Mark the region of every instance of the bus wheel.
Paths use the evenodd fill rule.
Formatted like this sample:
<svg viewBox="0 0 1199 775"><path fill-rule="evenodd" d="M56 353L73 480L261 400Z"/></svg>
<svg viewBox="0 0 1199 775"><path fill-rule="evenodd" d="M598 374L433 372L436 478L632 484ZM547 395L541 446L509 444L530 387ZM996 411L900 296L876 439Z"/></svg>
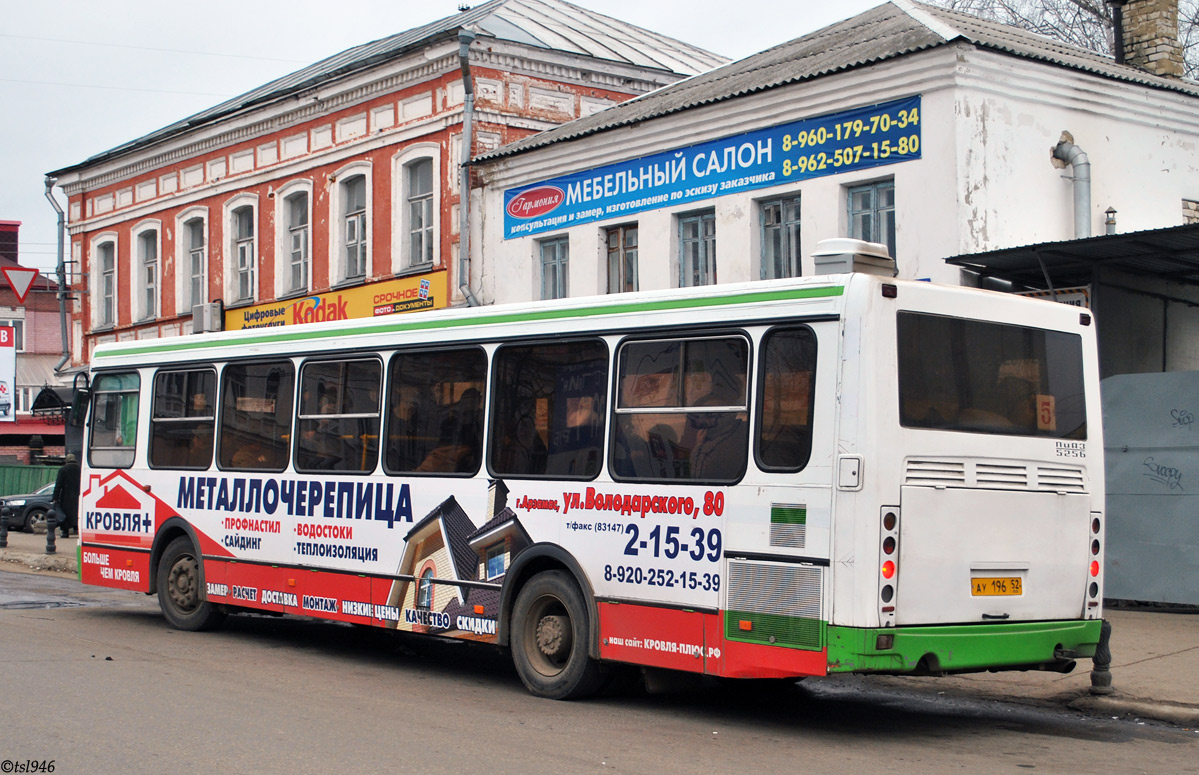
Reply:
<svg viewBox="0 0 1199 775"><path fill-rule="evenodd" d="M604 678L600 665L588 656L588 631L587 608L582 594L572 578L562 571L546 571L536 575L520 590L513 608L511 646L516 669L527 688L534 695L551 699L571 699L587 696L598 690Z"/></svg>
<svg viewBox="0 0 1199 775"><path fill-rule="evenodd" d="M205 630L218 624L226 616L219 607L202 599L200 588L201 577L198 559L189 539L181 536L175 539L168 545L159 562L157 574L157 585L159 604L165 618L174 628L190 631Z"/></svg>

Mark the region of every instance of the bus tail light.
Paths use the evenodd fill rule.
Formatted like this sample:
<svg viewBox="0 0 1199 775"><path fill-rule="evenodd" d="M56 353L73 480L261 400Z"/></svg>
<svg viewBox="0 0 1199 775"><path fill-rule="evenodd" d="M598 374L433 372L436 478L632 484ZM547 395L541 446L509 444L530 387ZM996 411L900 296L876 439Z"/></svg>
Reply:
<svg viewBox="0 0 1199 775"><path fill-rule="evenodd" d="M880 626L890 627L895 625L896 598L898 577L900 511L898 507L886 506L881 509L880 522L878 609Z"/></svg>
<svg viewBox="0 0 1199 775"><path fill-rule="evenodd" d="M1102 589L1101 585L1103 528L1102 517L1097 513L1092 513L1090 522L1089 547L1089 561L1086 591L1086 606L1085 617L1093 619L1101 616Z"/></svg>

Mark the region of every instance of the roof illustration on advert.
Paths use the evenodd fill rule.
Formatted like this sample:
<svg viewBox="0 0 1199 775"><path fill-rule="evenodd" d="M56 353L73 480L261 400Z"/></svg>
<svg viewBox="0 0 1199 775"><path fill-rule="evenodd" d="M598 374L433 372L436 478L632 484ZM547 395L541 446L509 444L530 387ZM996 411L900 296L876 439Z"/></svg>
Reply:
<svg viewBox="0 0 1199 775"><path fill-rule="evenodd" d="M453 563L454 577L458 580L473 580L479 559L466 539L476 528L452 494L415 525L404 537L407 544L412 547L412 539L424 531L431 523L438 522ZM407 560L407 549L402 563Z"/></svg>
<svg viewBox="0 0 1199 775"><path fill-rule="evenodd" d="M343 51L160 129L56 172L61 173L121 155L214 122L232 114L290 96L379 65L425 47L456 39L460 30L472 31L478 38L509 42L606 62L688 76L728 62L726 58L669 37L560 0L492 0L466 11Z"/></svg>
<svg viewBox="0 0 1199 775"><path fill-rule="evenodd" d="M1130 65L1115 63L1113 58L1007 25L987 21L962 13L906 0L893 0L850 18L746 58L706 72L480 155L478 161L505 157L566 140L575 139L690 109L829 75L961 41L982 48L1121 81L1199 96L1199 83L1155 75Z"/></svg>

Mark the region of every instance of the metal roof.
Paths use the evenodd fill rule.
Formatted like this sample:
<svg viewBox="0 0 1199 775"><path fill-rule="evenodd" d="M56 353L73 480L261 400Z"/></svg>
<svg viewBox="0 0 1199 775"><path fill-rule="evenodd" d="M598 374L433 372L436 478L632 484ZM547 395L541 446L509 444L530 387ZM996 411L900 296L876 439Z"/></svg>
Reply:
<svg viewBox="0 0 1199 775"><path fill-rule="evenodd" d="M1083 285L1093 281L1095 271L1103 268L1119 270L1131 274L1150 276L1189 285L1199 285L1199 223L1174 227L1024 246L948 258L946 262L986 276L1007 280L1029 287L1046 289L1049 279L1056 288Z"/></svg>
<svg viewBox="0 0 1199 775"><path fill-rule="evenodd" d="M304 91L380 64L441 41L456 39L459 30L470 30L481 38L489 38L683 76L702 72L729 61L723 57L685 43L560 0L492 0L477 7L431 23L349 49L267 83L238 96L72 166L50 173L56 175L126 154L159 141L214 122L235 113Z"/></svg>
<svg viewBox="0 0 1199 775"><path fill-rule="evenodd" d="M983 48L1147 86L1199 96L1199 83L1157 76L1128 65L1116 64L1112 58L1062 43L1031 32L953 11L906 0L893 0L851 18L754 55L657 90L583 118L561 125L479 156L478 160L486 161L664 116L669 114L835 73L960 41Z"/></svg>

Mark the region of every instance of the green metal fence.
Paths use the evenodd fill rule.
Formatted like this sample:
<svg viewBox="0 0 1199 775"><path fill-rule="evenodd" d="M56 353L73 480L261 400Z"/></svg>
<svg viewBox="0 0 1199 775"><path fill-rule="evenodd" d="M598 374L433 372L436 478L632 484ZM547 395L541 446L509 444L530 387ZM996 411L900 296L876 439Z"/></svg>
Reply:
<svg viewBox="0 0 1199 775"><path fill-rule="evenodd" d="M55 466L20 465L6 465L0 467L0 496L29 493L50 482L55 480L59 467Z"/></svg>

